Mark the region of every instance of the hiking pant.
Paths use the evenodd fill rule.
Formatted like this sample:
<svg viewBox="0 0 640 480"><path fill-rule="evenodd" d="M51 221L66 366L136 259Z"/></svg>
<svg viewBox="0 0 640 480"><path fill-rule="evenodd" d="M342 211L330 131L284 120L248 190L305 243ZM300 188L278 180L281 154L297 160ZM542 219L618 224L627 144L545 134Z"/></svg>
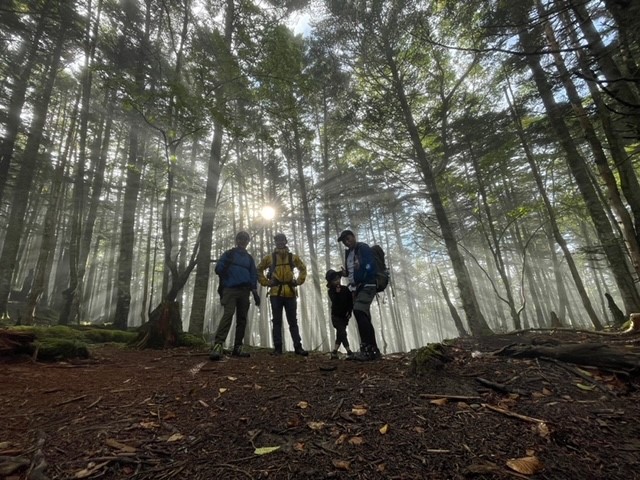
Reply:
<svg viewBox="0 0 640 480"><path fill-rule="evenodd" d="M335 345L338 346L341 344L345 347L345 349L349 350L349 344L347 336L347 328L349 319L344 316L332 315L331 320L332 320L332 324L336 331L336 336Z"/></svg>
<svg viewBox="0 0 640 480"><path fill-rule="evenodd" d="M246 287L239 287L235 288L224 288L221 299L221 303L224 307L223 314L216 332L214 343L224 344L231 326L234 314L236 315L236 327L234 345L242 345L247 321L248 312L250 304L250 289Z"/></svg>
<svg viewBox="0 0 640 480"><path fill-rule="evenodd" d="M272 311L272 336L275 348L282 348L283 341L282 338L283 314L283 309L286 314L290 334L295 347L301 347L301 339L296 316L297 306L297 301L296 297L291 297L271 296L270 300Z"/></svg>
<svg viewBox="0 0 640 480"><path fill-rule="evenodd" d="M354 303L353 312L357 322L357 325L360 337L361 344L377 347L374 328L371 319L370 306L377 293L375 284L369 286L365 286L356 291L354 295Z"/></svg>

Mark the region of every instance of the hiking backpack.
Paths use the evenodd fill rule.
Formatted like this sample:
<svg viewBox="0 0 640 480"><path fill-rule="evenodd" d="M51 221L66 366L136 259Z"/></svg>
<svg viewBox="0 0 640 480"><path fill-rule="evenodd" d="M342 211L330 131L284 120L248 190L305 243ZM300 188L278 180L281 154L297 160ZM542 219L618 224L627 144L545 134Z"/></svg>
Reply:
<svg viewBox="0 0 640 480"><path fill-rule="evenodd" d="M390 276L390 272L386 265L385 260L385 255L384 251L381 246L377 245L373 245L371 248L376 267L376 288L377 292L381 292L385 290L389 284Z"/></svg>

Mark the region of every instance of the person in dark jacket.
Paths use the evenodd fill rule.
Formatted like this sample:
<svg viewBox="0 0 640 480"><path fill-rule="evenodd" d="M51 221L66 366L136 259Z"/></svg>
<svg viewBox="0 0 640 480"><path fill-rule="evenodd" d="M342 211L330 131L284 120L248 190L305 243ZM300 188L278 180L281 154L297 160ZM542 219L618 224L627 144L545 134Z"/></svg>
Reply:
<svg viewBox="0 0 640 480"><path fill-rule="evenodd" d="M331 318L332 324L336 331L336 336L334 349L331 353L331 359L338 359L338 350L342 344L346 350L348 359L353 358L353 353L350 348L347 335L347 328L349 320L352 314L353 304L353 297L347 286L341 284L341 273L334 270L328 270L325 276L327 283L329 297L331 301Z"/></svg>
<svg viewBox="0 0 640 480"><path fill-rule="evenodd" d="M234 312L236 316L236 327L234 345L231 355L238 357L249 357L249 353L241 351L245 332L250 301L250 296L252 292L256 306L260 305L260 298L257 292L257 269L253 258L246 249L251 237L247 232L241 231L236 234L236 247L225 252L219 259L215 267L215 273L219 275L223 286L221 298L221 303L224 308L222 316L215 335L214 343L209 359L216 361L221 359L223 352L223 346L231 326Z"/></svg>
<svg viewBox="0 0 640 480"><path fill-rule="evenodd" d="M338 236L338 241L343 243L346 248L345 255L345 264L342 268L341 275L349 278L349 288L353 295L353 313L356 319L361 342L359 354L354 357L355 360L365 361L378 359L381 355L377 345L375 333L371 318L370 306L377 293L376 276L377 272L375 260L371 249L367 243L357 242L354 233L350 230L345 230Z"/></svg>

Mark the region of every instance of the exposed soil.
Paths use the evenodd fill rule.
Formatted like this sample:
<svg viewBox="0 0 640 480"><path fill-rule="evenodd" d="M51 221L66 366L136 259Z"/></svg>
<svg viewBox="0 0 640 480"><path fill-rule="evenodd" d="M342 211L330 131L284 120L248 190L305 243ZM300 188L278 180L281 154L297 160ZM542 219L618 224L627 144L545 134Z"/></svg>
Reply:
<svg viewBox="0 0 640 480"><path fill-rule="evenodd" d="M205 353L182 349L138 351L112 345L94 348L90 359L63 363L33 363L28 357L0 359L0 470L9 479L35 478L168 479L317 479L326 478L396 479L528 478L535 479L640 479L640 398L638 378L540 359L526 360L488 354L510 343L529 343L542 335L524 334L458 340L446 350L451 359L425 376L410 373L412 355L389 355L378 361L363 363L331 359L325 354L315 353L306 358L289 354L275 358L265 351L254 351L249 359L229 357L211 363ZM603 341L590 335L561 333L564 341ZM611 340L638 352L639 336ZM279 447L266 454L268 447Z"/></svg>

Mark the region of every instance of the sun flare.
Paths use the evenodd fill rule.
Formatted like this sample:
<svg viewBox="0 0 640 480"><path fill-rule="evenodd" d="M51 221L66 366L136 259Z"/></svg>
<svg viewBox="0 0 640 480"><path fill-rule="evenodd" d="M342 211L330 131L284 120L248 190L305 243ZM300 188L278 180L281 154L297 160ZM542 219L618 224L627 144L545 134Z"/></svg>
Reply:
<svg viewBox="0 0 640 480"><path fill-rule="evenodd" d="M261 215L265 220L269 221L274 219L276 214L276 211L273 207L269 206L264 206L261 211Z"/></svg>

